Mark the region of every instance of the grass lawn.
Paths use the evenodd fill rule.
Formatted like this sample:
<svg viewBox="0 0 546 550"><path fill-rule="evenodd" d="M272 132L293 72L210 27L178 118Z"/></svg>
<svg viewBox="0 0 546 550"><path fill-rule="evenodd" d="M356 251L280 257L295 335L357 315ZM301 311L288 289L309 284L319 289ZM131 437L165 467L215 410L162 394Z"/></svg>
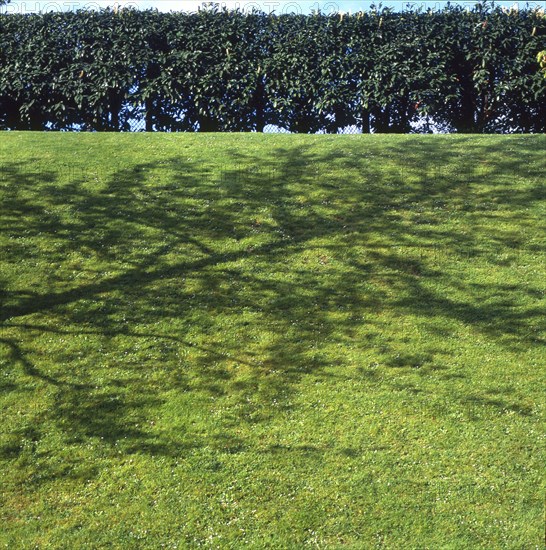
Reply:
<svg viewBox="0 0 546 550"><path fill-rule="evenodd" d="M529 549L543 547L545 334L546 136L348 136L7 133L0 134L0 393L2 417L0 441L0 546L8 548L258 548Z"/></svg>

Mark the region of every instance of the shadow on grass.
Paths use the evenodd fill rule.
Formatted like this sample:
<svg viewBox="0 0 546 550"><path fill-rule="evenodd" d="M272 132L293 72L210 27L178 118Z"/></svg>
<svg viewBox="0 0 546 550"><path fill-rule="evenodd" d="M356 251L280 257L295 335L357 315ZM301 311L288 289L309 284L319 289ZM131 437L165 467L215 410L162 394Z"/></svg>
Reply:
<svg viewBox="0 0 546 550"><path fill-rule="evenodd" d="M385 316L420 318L432 334L446 324L465 325L514 351L543 343L537 329L541 314L539 289L475 275L474 270L516 265L520 256L535 252L536 204L545 198L535 150L507 137L493 152L462 136L451 142L400 140L389 148L332 144L328 152L310 145L277 147L266 160L252 152L231 151L226 165L169 158L103 173L90 170L60 183L57 172L30 174L27 167L13 163L2 169L2 232L11 239L2 258L6 265L35 259L43 280L4 284L0 317L5 332L0 342L7 351L7 364L19 366L30 379L55 388L52 407L46 413L74 444L92 437L127 451L174 456L203 444L238 453L246 443L220 430L198 437L182 422L175 432L162 433L151 428L154 417L172 393L230 402L220 424L225 431L244 423L266 422L288 411L303 376L329 377L347 363L347 349L370 349L381 358L381 367L414 371L429 376L442 370L433 347L415 353L403 337L385 336ZM43 361L32 339L73 339L65 350L55 345ZM481 403L527 416L529 408L492 396ZM385 383L376 370L360 368L361 375L372 383ZM424 391L409 384L405 388L414 395ZM77 353L81 348L89 358L88 364ZM525 185L514 185L515 179L526 177ZM480 397L464 397L476 405ZM505 224L496 230L491 220Z"/></svg>

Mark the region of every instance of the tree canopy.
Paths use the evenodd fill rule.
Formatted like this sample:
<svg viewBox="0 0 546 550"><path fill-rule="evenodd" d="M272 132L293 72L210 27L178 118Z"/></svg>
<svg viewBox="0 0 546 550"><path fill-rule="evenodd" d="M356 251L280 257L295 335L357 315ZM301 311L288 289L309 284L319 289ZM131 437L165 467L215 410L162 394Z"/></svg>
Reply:
<svg viewBox="0 0 546 550"><path fill-rule="evenodd" d="M424 10L397 12L384 7L351 15L280 15L209 9L193 13L165 13L129 9L57 13L0 15L0 124L1 128L131 130L139 120L146 130L189 131L261 131L271 123L295 132L336 132L351 126L366 132L400 132L440 130L460 132L546 132L546 79L542 78L545 67L546 18L540 10L505 10L485 2L470 9L448 5L440 11Z"/></svg>

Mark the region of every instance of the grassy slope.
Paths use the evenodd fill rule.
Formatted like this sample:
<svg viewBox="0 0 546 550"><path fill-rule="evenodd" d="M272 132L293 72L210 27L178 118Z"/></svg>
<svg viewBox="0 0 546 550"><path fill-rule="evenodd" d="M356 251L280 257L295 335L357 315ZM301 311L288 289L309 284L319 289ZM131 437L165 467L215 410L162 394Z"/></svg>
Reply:
<svg viewBox="0 0 546 550"><path fill-rule="evenodd" d="M403 548L536 548L542 537L540 469L543 462L544 306L544 209L545 137L165 135L32 134L10 133L0 135L0 396L2 409L0 543L12 548L150 547L239 547L246 541L257 547L291 548L304 545Z"/></svg>

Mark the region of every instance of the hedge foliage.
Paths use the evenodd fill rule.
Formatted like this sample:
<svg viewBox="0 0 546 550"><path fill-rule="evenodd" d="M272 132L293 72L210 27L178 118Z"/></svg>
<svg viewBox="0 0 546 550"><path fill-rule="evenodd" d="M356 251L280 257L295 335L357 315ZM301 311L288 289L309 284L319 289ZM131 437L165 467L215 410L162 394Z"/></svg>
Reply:
<svg viewBox="0 0 546 550"><path fill-rule="evenodd" d="M144 119L147 130L260 131L269 123L297 132L334 132L353 124L365 131L388 132L430 131L432 125L447 131L468 132L546 132L546 85L539 54L546 46L546 18L543 12L532 10L508 11L483 2L470 10L450 5L441 10L396 12L382 7L351 15L274 15L210 9L192 13L163 13L130 9L36 14L0 14L0 129L89 129L119 131L132 129L131 120Z"/></svg>

